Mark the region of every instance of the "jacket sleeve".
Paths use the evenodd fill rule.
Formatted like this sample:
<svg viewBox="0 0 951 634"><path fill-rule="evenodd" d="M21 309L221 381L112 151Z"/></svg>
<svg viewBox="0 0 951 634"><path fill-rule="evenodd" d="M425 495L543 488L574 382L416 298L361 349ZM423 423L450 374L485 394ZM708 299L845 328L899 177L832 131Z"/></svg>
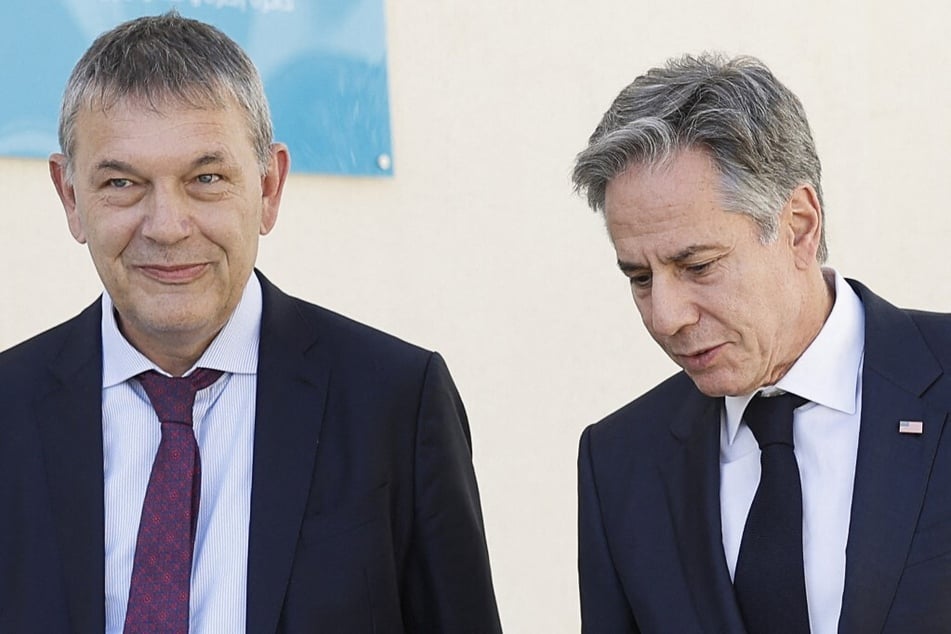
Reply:
<svg viewBox="0 0 951 634"><path fill-rule="evenodd" d="M406 631L416 633L450 633L492 634L502 632L491 577L479 497L472 461L469 427L463 405L444 362L438 354L433 353L428 364L421 393L416 432L414 464L414 514L411 545L408 551L403 583L403 612Z"/></svg>
<svg viewBox="0 0 951 634"><path fill-rule="evenodd" d="M582 434L578 458L579 581L583 634L635 634L639 632L612 558L604 527L592 456L591 427Z"/></svg>

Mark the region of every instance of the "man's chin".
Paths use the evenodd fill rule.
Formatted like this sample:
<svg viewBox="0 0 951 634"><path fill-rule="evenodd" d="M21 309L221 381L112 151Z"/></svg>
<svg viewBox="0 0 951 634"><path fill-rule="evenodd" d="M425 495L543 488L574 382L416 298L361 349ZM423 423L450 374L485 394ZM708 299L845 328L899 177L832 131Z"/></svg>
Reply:
<svg viewBox="0 0 951 634"><path fill-rule="evenodd" d="M714 398L743 394L742 388L738 387L735 382L714 371L690 372L685 370L685 372L694 383L698 390L705 395Z"/></svg>
<svg viewBox="0 0 951 634"><path fill-rule="evenodd" d="M129 326L143 334L147 334L151 338L167 338L171 341L186 338L192 335L200 336L210 329L214 331L215 317L210 310L204 310L198 303L199 299L157 297L146 306L136 306L135 310L125 311L118 306L119 319L123 332ZM127 314L132 319L124 319Z"/></svg>

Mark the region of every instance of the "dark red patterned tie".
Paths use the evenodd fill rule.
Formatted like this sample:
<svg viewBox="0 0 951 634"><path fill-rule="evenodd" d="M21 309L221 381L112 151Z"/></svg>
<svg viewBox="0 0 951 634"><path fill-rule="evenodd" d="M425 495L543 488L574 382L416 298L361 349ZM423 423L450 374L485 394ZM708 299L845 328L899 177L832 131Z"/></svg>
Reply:
<svg viewBox="0 0 951 634"><path fill-rule="evenodd" d="M215 382L222 375L220 371L199 369L187 377L167 377L151 370L136 377L144 388L161 423L161 442L154 461L143 506L137 539L124 630L124 634L186 634L189 628L190 579L200 494L201 473L199 452L192 426L192 411L196 392Z"/></svg>

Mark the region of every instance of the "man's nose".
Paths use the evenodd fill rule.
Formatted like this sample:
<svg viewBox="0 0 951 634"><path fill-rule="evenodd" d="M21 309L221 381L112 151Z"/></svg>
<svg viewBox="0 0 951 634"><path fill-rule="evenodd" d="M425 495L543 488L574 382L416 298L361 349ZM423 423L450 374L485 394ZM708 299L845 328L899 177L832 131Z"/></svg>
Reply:
<svg viewBox="0 0 951 634"><path fill-rule="evenodd" d="M699 311L694 297L685 283L674 279L661 278L655 277L651 286L649 324L653 334L663 336L674 336L682 329L697 322L699 317Z"/></svg>
<svg viewBox="0 0 951 634"><path fill-rule="evenodd" d="M146 216L143 222L142 231L143 236L157 243L164 244L173 244L189 236L192 230L191 212L187 197L176 185L154 184L148 196Z"/></svg>

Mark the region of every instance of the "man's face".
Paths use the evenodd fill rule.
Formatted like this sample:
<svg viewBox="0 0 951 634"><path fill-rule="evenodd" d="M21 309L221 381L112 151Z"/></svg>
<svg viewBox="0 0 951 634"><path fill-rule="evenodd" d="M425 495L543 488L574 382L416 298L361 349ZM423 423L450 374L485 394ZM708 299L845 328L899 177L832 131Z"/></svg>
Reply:
<svg viewBox="0 0 951 634"><path fill-rule="evenodd" d="M629 277L635 302L648 331L674 362L684 369L700 390L710 396L746 394L777 381L795 361L815 334L801 317L806 308L801 284L803 263L808 256L797 243L790 204L782 210L778 241L763 245L757 225L746 215L724 211L721 203L719 177L709 156L701 150L684 150L667 163L653 168L634 165L610 181L606 190L605 211L607 225L622 271Z"/></svg>
<svg viewBox="0 0 951 634"><path fill-rule="evenodd" d="M77 117L72 181L67 182L63 155L51 156L51 173L64 204L71 233L78 242L87 244L96 268L115 305L122 333L138 348L161 366L165 357L197 357L226 322L239 301L255 261L259 236L268 233L275 223L288 160L286 148L275 144L267 174L262 175L250 140L245 115L236 105L202 109L170 104L157 111L146 104L122 102L108 109L83 109Z"/></svg>

